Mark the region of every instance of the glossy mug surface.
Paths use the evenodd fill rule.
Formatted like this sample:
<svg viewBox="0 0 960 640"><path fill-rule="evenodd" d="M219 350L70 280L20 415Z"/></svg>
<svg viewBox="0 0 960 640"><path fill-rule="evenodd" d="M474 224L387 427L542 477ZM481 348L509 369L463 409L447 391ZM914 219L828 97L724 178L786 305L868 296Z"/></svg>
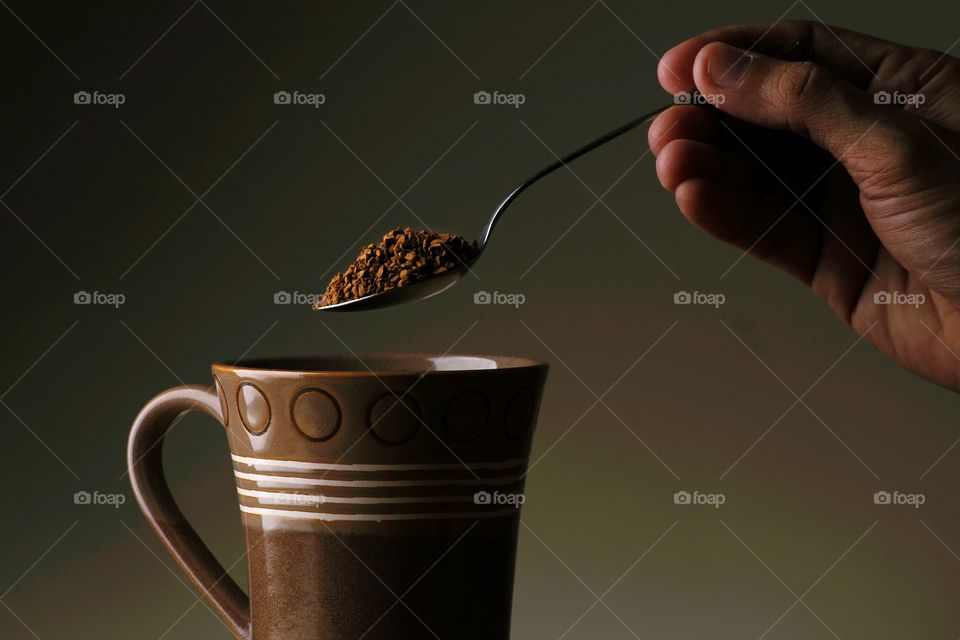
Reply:
<svg viewBox="0 0 960 640"><path fill-rule="evenodd" d="M266 360L213 365L214 387L180 386L156 396L142 409L131 430L127 459L135 495L154 530L176 561L237 638L256 640L429 638L503 640L509 637L515 554L524 479L547 366L525 358L415 354L377 354L361 356ZM246 540L250 584L246 595L208 550L178 508L162 475L162 438L178 414L193 410L204 412L221 421L227 432Z"/></svg>

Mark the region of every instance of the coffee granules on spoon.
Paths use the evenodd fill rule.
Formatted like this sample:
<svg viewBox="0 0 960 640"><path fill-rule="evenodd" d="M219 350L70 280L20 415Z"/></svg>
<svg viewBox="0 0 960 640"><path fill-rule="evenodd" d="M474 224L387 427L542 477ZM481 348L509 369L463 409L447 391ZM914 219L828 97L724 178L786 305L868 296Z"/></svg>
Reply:
<svg viewBox="0 0 960 640"><path fill-rule="evenodd" d="M321 299L313 304L314 310L320 308L411 284L432 276L441 274L469 262L478 252L477 242L468 242L462 236L426 231L413 231L410 227L395 229L385 234L380 242L365 245L354 262L349 265L346 270L333 277Z"/></svg>

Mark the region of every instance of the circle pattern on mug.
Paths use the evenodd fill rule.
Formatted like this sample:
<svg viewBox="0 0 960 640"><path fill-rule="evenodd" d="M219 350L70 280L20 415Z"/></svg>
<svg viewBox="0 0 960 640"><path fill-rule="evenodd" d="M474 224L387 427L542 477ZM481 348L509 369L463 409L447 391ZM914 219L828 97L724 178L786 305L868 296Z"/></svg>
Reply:
<svg viewBox="0 0 960 640"><path fill-rule="evenodd" d="M469 443L480 437L489 422L489 404L487 400L481 393L474 391L467 391L454 399L447 408L445 414L445 428L450 438L459 443Z"/></svg>
<svg viewBox="0 0 960 640"><path fill-rule="evenodd" d="M229 409L225 392L221 384L219 379L215 377L215 388L220 404L222 417L224 426L228 426L229 422Z"/></svg>
<svg viewBox="0 0 960 640"><path fill-rule="evenodd" d="M238 386L237 396L238 411L243 425L251 434L258 435L264 433L269 426L271 418L271 410L267 399L264 393L251 382L243 382Z"/></svg>
<svg viewBox="0 0 960 640"><path fill-rule="evenodd" d="M533 395L529 389L521 389L509 401L505 415L505 422L506 432L508 436L514 439L520 439L527 433L530 427L533 415L534 404Z"/></svg>
<svg viewBox="0 0 960 640"><path fill-rule="evenodd" d="M302 434L311 441L325 441L334 436L340 427L341 419L341 410L335 399L324 390L316 388L308 388L300 391L295 398L291 407L291 415L293 423Z"/></svg>
<svg viewBox="0 0 960 640"><path fill-rule="evenodd" d="M382 394L372 405L369 416L369 424L372 434L380 441L389 444L402 444L413 438L420 426L420 408L414 399L409 396L404 396L402 392Z"/></svg>

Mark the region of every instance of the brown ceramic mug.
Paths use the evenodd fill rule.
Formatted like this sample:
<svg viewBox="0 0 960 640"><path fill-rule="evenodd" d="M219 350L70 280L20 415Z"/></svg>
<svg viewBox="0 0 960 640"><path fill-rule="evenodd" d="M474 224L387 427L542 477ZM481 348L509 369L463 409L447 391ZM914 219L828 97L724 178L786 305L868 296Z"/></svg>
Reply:
<svg viewBox="0 0 960 640"><path fill-rule="evenodd" d="M374 355L252 361L213 366L214 387L180 386L161 393L146 405L132 425L127 460L135 495L151 526L179 565L237 638L255 640L430 638L502 640L509 637L515 554L524 477L547 366L532 360L510 357L430 355ZM161 455L163 437L177 416L195 409L219 420L227 430L247 548L249 596L234 582L185 519L164 480Z"/></svg>

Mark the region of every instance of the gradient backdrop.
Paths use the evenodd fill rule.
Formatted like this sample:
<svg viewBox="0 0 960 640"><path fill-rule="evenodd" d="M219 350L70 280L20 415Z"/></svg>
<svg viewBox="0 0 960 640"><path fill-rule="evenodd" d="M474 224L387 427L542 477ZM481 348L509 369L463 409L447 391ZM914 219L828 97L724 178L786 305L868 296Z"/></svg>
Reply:
<svg viewBox="0 0 960 640"><path fill-rule="evenodd" d="M387 350L426 350L531 355L553 365L536 439L520 544L514 626L516 639L913 638L952 640L960 636L960 545L958 396L912 376L875 353L802 286L691 229L658 185L643 130L630 134L547 179L516 202L472 278L438 299L381 313L320 316L303 305L273 304L276 292L314 293L367 242L392 226L412 225L476 236L493 207L522 177L589 139L669 100L655 81L656 56L686 36L723 24L789 18L816 19L924 47L949 49L960 36L956 4L945 0L643 3L614 0L456 3L439 1L270 3L247 6L215 0L138 3L37 3L3 0L0 16L4 97L0 167L3 321L0 423L4 436L4 530L0 556L0 638L227 639L227 631L184 582L145 524L124 477L126 435L133 416L151 395L181 382L208 383L210 362L239 356ZM179 422L166 442L170 479L187 515L243 585L242 538L225 437L207 417L190 416ZM673 504L676 491L724 494L720 509ZM722 308L673 304L680 290L724 294ZM874 505L875 491L924 494L922 507ZM480 290L524 294L522 307L473 304ZM323 106L273 104L280 90L325 94ZM480 90L524 94L523 106L474 104ZM76 104L72 95L78 91L125 95L122 106ZM74 504L78 491L124 495L122 507ZM125 295L122 306L73 304L79 291Z"/></svg>

